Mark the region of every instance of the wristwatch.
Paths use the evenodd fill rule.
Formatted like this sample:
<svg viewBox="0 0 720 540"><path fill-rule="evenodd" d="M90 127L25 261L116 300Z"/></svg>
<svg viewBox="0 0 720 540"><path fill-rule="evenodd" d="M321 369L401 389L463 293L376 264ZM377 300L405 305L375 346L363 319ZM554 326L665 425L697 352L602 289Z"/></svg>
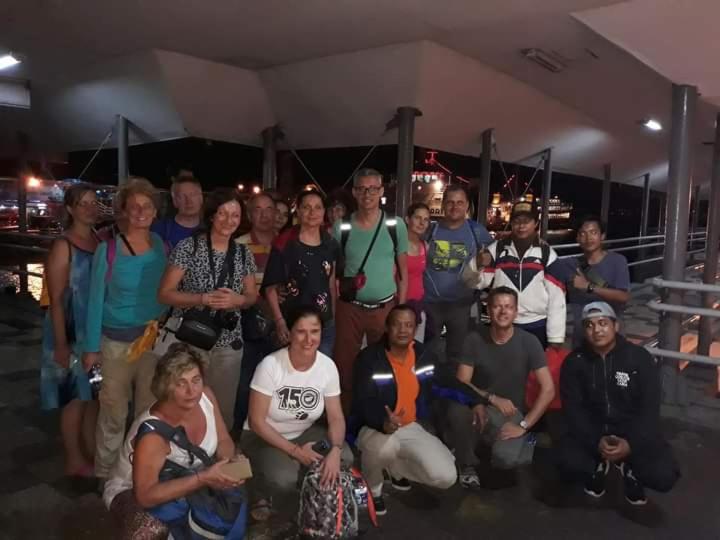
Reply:
<svg viewBox="0 0 720 540"><path fill-rule="evenodd" d="M595 288L595 286L593 283L589 283L586 288L586 292L591 293L593 293Z"/></svg>
<svg viewBox="0 0 720 540"><path fill-rule="evenodd" d="M523 430L528 431L529 427L527 422L524 419L520 421L519 425Z"/></svg>

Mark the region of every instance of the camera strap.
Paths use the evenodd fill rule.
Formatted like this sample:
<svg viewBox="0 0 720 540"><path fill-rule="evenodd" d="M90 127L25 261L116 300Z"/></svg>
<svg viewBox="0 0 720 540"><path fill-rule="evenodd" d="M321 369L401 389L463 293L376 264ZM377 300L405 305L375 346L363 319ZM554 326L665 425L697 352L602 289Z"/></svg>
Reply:
<svg viewBox="0 0 720 540"><path fill-rule="evenodd" d="M232 288L234 276L235 241L231 238L228 243L228 246L220 273L216 280L214 257L210 233L208 233L207 237L208 259L213 289L216 289L222 286L227 279L229 288Z"/></svg>

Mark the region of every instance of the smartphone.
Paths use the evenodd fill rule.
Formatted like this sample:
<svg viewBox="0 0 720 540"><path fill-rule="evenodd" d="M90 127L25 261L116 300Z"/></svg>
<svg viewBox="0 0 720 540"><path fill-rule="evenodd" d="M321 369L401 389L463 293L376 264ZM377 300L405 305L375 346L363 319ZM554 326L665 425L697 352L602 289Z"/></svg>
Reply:
<svg viewBox="0 0 720 540"><path fill-rule="evenodd" d="M312 450L317 453L324 456L328 453L331 447L327 440L323 439L323 440L318 441L312 446Z"/></svg>
<svg viewBox="0 0 720 540"><path fill-rule="evenodd" d="M244 456L237 456L235 460L227 463L221 466L221 472L237 481L249 479L253 476L249 459Z"/></svg>

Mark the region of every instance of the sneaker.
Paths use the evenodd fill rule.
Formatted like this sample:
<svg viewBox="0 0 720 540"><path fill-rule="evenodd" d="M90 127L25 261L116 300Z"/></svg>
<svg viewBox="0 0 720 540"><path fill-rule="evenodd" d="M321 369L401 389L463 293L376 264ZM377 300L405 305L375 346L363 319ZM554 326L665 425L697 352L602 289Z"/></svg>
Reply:
<svg viewBox="0 0 720 540"><path fill-rule="evenodd" d="M375 510L375 514L379 516L385 515L387 513L387 509L384 502L382 495L376 496L372 496L372 498Z"/></svg>
<svg viewBox="0 0 720 540"><path fill-rule="evenodd" d="M473 467L466 467L461 469L458 476L460 485L465 489L477 489L481 487L481 485L478 474Z"/></svg>
<svg viewBox="0 0 720 540"><path fill-rule="evenodd" d="M609 471L609 463L606 461L602 461L598 464L595 472L586 483L584 488L584 492L594 498L601 498L605 493L605 483L606 477Z"/></svg>
<svg viewBox="0 0 720 540"><path fill-rule="evenodd" d="M637 479L634 475L632 470L627 463L621 463L618 467L624 479L624 484L625 498L631 505L640 506L647 504L647 501L642 484Z"/></svg>
<svg viewBox="0 0 720 540"><path fill-rule="evenodd" d="M411 488L411 484L407 479L403 478L396 478L390 474L390 479L392 487L396 490L401 491L409 491Z"/></svg>

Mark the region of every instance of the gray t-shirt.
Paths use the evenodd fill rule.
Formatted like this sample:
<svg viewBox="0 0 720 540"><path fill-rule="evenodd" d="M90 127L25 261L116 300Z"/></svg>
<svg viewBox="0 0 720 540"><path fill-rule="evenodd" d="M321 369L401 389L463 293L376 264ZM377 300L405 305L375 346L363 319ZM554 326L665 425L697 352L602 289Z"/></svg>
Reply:
<svg viewBox="0 0 720 540"><path fill-rule="evenodd" d="M525 391L527 379L530 372L547 366L545 354L539 341L535 336L519 328L515 328L512 338L506 343L499 345L493 342L489 333L489 327L484 327L479 330L469 333L465 341L463 354L460 363L474 367L472 383L479 388L512 401L518 409L525 410Z"/></svg>

